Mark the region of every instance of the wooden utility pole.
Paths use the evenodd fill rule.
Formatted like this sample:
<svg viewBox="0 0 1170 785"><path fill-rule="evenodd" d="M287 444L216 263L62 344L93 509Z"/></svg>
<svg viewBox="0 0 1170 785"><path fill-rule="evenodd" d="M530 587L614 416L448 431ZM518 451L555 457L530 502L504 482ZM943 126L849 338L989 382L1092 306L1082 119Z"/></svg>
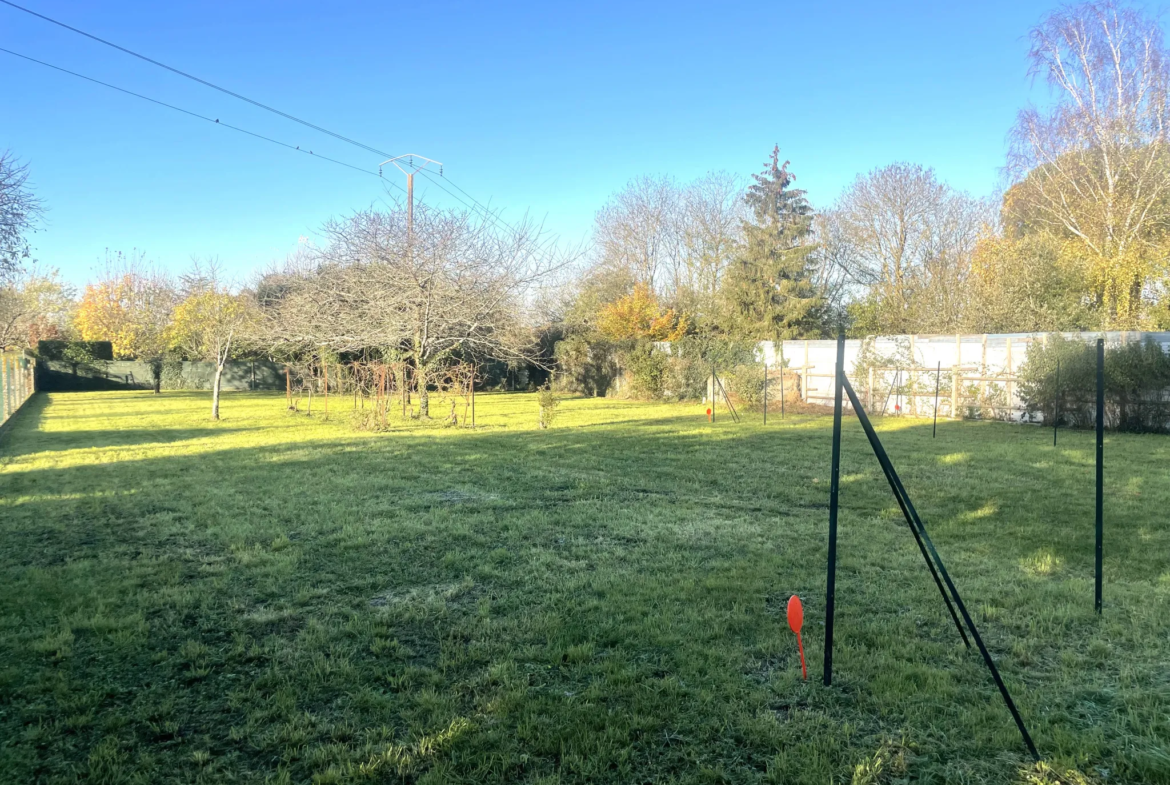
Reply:
<svg viewBox="0 0 1170 785"><path fill-rule="evenodd" d="M443 163L415 154L405 154L388 159L379 165L379 173L381 177L383 165L392 164L407 176L407 218L408 240L413 237L413 192L414 174L432 165L438 166L440 176L442 176Z"/></svg>

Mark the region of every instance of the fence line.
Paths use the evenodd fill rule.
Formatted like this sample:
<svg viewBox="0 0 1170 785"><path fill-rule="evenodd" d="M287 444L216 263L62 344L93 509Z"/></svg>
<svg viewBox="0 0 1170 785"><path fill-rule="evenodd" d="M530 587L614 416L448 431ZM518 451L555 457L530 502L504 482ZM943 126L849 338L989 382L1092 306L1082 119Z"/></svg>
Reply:
<svg viewBox="0 0 1170 785"><path fill-rule="evenodd" d="M1170 354L1170 332L1111 331L1107 332L871 336L846 341L846 373L870 414L894 414L933 416L935 375L941 363L942 389L938 410L939 416L954 419L976 417L1027 421L1026 410L1019 396L1019 371L1033 345L1046 345L1053 335L1090 344L1103 337L1109 343L1122 345L1152 340ZM822 405L832 401L836 340L792 340L783 342L787 368L799 376L801 400ZM780 356L780 342L760 342L761 359L771 366ZM861 363L865 351L878 358L898 357L901 362L869 364ZM859 367L865 372L858 378Z"/></svg>
<svg viewBox="0 0 1170 785"><path fill-rule="evenodd" d="M2 397L0 404L0 427L4 426L8 421L32 395L35 391L35 359L22 353L12 352L0 353L0 390Z"/></svg>
<svg viewBox="0 0 1170 785"><path fill-rule="evenodd" d="M122 388L129 389L151 389L153 385L153 374L148 363L135 360L103 361L76 364L59 360L41 361L41 389L48 391L65 391ZM241 360L225 363L222 389L226 391L265 390L284 390L284 364L263 360ZM216 364L210 362L184 361L166 366L163 371L163 389L210 389Z"/></svg>

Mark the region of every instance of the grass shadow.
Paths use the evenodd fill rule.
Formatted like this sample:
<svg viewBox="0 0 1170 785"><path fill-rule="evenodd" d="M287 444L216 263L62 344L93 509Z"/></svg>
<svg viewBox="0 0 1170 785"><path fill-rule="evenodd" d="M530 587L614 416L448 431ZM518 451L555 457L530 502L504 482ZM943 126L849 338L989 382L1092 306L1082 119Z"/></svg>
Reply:
<svg viewBox="0 0 1170 785"><path fill-rule="evenodd" d="M646 411L645 427L609 422L610 410L547 431L420 429L357 434L342 424L267 413L280 400L240 397L228 411L248 428L191 428L207 398L189 395L158 416L168 430L218 437L176 439L131 459L62 461L24 445L55 432L23 430L0 477L0 646L12 653L0 674L11 709L0 716L0 765L23 781L88 765L115 741L123 770L160 783L190 765L192 750L209 750L206 777L322 779L459 727L459 736L403 769L408 780L431 771L455 783L557 778L564 782L693 781L697 769L730 781L822 782L845 777L888 737L908 737L921 748L912 773L922 780L1004 781L1022 758L1018 737L979 661L962 649L858 424L844 430L836 685L831 691L803 682L782 608L790 593L806 600L806 654L816 680L824 577L830 437L827 422L708 424ZM1157 782L1165 746L1162 680L1170 623L1157 612L1169 599L1166 529L1157 514L1170 500L1158 479L1167 454L1164 441L1118 438L1110 492L1136 514L1110 524L1107 619L1091 612L1091 438L1053 450L1035 433L1000 425L945 424L878 422L882 437L1044 750L1109 767L1118 782ZM111 458L152 430L135 425L123 444L104 427ZM1046 573L1022 567L1045 548L1061 566ZM112 423L147 400L110 401ZM37 427L58 427L43 403Z"/></svg>

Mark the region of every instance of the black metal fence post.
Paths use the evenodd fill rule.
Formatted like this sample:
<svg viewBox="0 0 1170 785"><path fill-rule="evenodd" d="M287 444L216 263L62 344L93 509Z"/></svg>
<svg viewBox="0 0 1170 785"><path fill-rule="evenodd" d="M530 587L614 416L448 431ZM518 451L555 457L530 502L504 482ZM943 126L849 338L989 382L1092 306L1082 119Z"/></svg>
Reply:
<svg viewBox="0 0 1170 785"><path fill-rule="evenodd" d="M716 367L713 361L711 368L711 413L710 422L713 424L716 418Z"/></svg>
<svg viewBox="0 0 1170 785"><path fill-rule="evenodd" d="M1059 421L1060 385L1060 360L1057 358L1056 367L1056 371L1054 395L1053 439L1053 446L1056 447L1057 443L1057 433Z"/></svg>
<svg viewBox="0 0 1170 785"><path fill-rule="evenodd" d="M1099 338L1097 342L1097 388L1096 411L1096 485L1095 518L1096 537L1095 548L1095 610L1099 615L1102 611L1102 573L1103 551L1103 450L1105 389L1104 376L1104 338Z"/></svg>
<svg viewBox="0 0 1170 785"><path fill-rule="evenodd" d="M835 583L841 438L845 339L842 331L838 337L834 382L834 422L833 426L830 489L828 565L827 570L823 680L824 686L831 686L832 677L833 643L835 607Z"/></svg>
<svg viewBox="0 0 1170 785"><path fill-rule="evenodd" d="M766 359L763 364L764 371L763 394L763 424L767 425L767 413L768 391L768 367Z"/></svg>

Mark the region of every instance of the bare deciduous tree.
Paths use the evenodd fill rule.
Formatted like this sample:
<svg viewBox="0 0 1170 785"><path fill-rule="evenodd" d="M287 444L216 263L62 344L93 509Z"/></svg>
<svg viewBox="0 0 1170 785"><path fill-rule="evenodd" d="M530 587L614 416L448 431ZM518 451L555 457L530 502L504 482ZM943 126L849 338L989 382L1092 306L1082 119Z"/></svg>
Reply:
<svg viewBox="0 0 1170 785"><path fill-rule="evenodd" d="M365 211L323 227L328 241L324 248L315 249L277 276L268 276L260 297L268 343L280 351L381 352L386 356L408 358L418 379L430 379L438 366L458 355L486 356L506 361L539 362L538 346L527 316L537 283L559 265L542 245L539 229L525 222L512 231L469 213L415 206L413 232L408 229L405 209ZM429 416L429 399L425 383L418 390L421 416Z"/></svg>
<svg viewBox="0 0 1170 785"><path fill-rule="evenodd" d="M5 283L0 283L0 348L33 346L40 339L62 337L65 333L75 293L72 287L62 282L56 269L37 270L35 266L29 264Z"/></svg>
<svg viewBox="0 0 1170 785"><path fill-rule="evenodd" d="M27 258L31 257L27 235L35 226L43 210L43 205L28 189L28 167L18 162L9 151L0 152L0 283L17 273Z"/></svg>
<svg viewBox="0 0 1170 785"><path fill-rule="evenodd" d="M640 177L630 182L599 211L595 219L594 238L595 261L587 276L620 295L625 294L636 284L646 284L668 305L700 318L711 316L721 276L738 249L742 236L744 180L724 172L714 172L682 186L670 177Z"/></svg>
<svg viewBox="0 0 1170 785"><path fill-rule="evenodd" d="M1028 108L1021 112L1013 132L1009 169L1017 183L1008 194L1007 207L1014 220L1076 241L1098 305L1108 311L1107 325L1140 326L1144 294L1165 271L1164 237L1170 228L1170 158L1167 145L1170 66L1158 20L1111 1L1064 7L1046 17L1031 33L1030 74L1044 79L1056 94L1057 101L1048 109Z"/></svg>
<svg viewBox="0 0 1170 785"><path fill-rule="evenodd" d="M598 266L609 271L622 271L628 273L634 282L646 284L655 289L663 285L662 275L671 273L678 256L679 234L677 230L680 195L679 188L672 178L644 176L631 181L606 204L596 214L594 235L598 258Z"/></svg>
<svg viewBox="0 0 1170 785"><path fill-rule="evenodd" d="M937 179L933 170L915 164L895 163L858 177L822 223L822 240L826 245L825 254L842 267L851 284L880 306L882 331L904 332L934 328L943 329L960 321L962 313L961 289L980 230L993 218L988 204L956 191ZM924 293L934 301L930 307L921 308ZM930 328L922 320L930 319Z"/></svg>
<svg viewBox="0 0 1170 785"><path fill-rule="evenodd" d="M677 265L672 289L664 298L678 309L702 320L714 317L719 288L725 271L739 249L742 241L742 228L746 213L744 200L745 184L742 178L723 172L713 172L687 185L682 195L680 215L681 225L681 259Z"/></svg>
<svg viewBox="0 0 1170 785"><path fill-rule="evenodd" d="M857 287L853 284L847 271L854 250L850 239L838 214L831 210L816 214L813 223L813 231L817 249L811 258L815 266L813 279L828 312L836 317L844 310L850 297L857 293Z"/></svg>

